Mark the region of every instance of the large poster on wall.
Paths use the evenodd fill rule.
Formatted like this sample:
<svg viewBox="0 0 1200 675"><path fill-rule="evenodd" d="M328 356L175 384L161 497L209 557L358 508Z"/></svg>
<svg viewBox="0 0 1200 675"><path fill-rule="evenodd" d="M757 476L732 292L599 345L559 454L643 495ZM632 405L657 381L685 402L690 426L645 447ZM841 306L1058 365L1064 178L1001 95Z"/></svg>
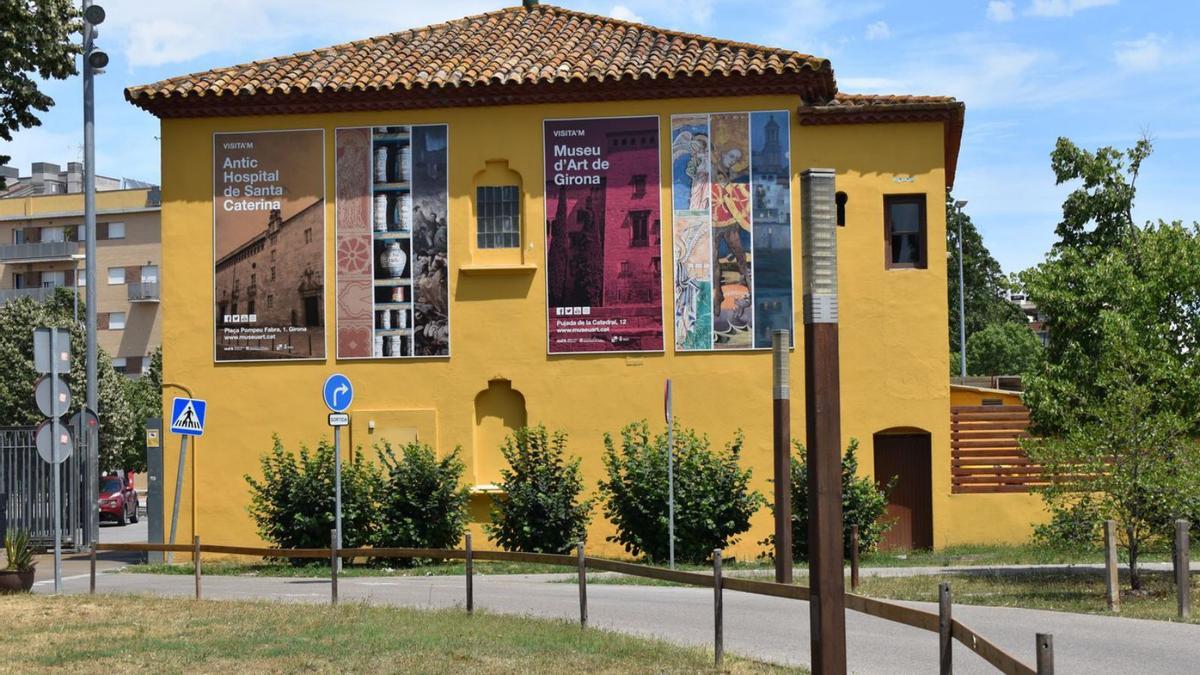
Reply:
<svg viewBox="0 0 1200 675"><path fill-rule="evenodd" d="M337 129L335 141L336 169L336 222L337 358L385 358L442 357L450 355L448 228L448 130L446 125L385 126Z"/></svg>
<svg viewBox="0 0 1200 675"><path fill-rule="evenodd" d="M661 211L659 181L659 118L647 117L547 120L544 124L548 346L549 354L662 351L664 342L661 270Z"/></svg>
<svg viewBox="0 0 1200 675"><path fill-rule="evenodd" d="M317 129L214 134L214 239L215 361L325 359L324 280L325 204L324 131Z"/></svg>
<svg viewBox="0 0 1200 675"><path fill-rule="evenodd" d="M773 329L793 329L789 123L787 111L673 115L671 129L675 350L690 351L770 348Z"/></svg>

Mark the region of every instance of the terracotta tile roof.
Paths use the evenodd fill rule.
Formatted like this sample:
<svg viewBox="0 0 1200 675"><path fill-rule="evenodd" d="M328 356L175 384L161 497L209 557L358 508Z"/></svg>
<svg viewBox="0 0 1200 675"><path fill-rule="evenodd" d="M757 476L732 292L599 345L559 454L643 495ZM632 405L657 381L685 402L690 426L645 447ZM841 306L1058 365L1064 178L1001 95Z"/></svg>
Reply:
<svg viewBox="0 0 1200 675"><path fill-rule="evenodd" d="M941 96L860 94L839 93L833 99L823 103L800 106L797 111L798 122L803 125L888 123L919 122L939 122L943 124L946 180L947 187L953 187L965 117L965 105L953 97Z"/></svg>
<svg viewBox="0 0 1200 675"><path fill-rule="evenodd" d="M737 78L792 82L792 92L801 93L795 83L804 80L811 95L826 101L836 92L830 61L797 52L682 33L546 5L516 7L307 52L177 77L126 89L126 99L154 113L166 107L212 104L210 97L222 97L224 105L236 105L235 100L322 96L390 94L393 99L430 90L441 91L563 85L591 86L621 83L625 89L682 79Z"/></svg>

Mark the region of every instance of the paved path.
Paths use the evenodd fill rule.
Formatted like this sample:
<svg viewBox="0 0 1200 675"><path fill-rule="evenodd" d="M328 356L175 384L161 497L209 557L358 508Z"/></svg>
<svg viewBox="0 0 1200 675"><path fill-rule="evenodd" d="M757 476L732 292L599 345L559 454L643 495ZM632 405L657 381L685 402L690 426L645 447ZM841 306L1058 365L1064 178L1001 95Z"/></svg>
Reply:
<svg viewBox="0 0 1200 675"><path fill-rule="evenodd" d="M1047 611L955 605L955 617L1015 655L1033 663L1034 632L1054 633L1057 673L1200 673L1200 627L1189 625ZM707 589L593 584L588 588L590 624L594 626L696 646L712 646L712 591ZM787 664L808 665L808 603L733 592L725 592L725 645L730 653ZM865 674L921 673L936 672L937 635L849 611L847 621L850 671ZM487 611L571 620L578 616L578 593L573 584L547 582L563 575L477 575L475 583L476 606ZM426 577L343 577L339 590L342 601L438 608L462 607L464 594L462 577L434 576ZM206 599L264 599L289 602L328 603L329 579L294 579L209 576L203 580ZM101 592L188 596L194 592L191 576L104 573L97 582ZM965 647L955 645L955 671L962 674L995 672ZM87 578L71 578L63 584L68 593L87 592ZM935 611L936 607L923 603L905 603Z"/></svg>

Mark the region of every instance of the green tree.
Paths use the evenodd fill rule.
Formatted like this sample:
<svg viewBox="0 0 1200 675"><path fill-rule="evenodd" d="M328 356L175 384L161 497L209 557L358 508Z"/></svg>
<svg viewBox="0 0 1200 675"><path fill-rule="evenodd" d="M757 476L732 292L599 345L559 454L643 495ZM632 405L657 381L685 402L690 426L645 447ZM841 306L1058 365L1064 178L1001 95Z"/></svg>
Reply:
<svg viewBox="0 0 1200 675"><path fill-rule="evenodd" d="M875 550L892 523L884 518L889 494L897 479L894 475L881 487L869 476L859 476L857 454L859 446L858 440L852 438L842 458L843 555L848 558L851 554L851 527L857 525L859 529L859 547L861 552L870 552ZM806 448L794 438L790 477L791 485L793 556L796 561L808 561L808 527L809 523L807 457ZM773 551L775 538L773 533L759 543Z"/></svg>
<svg viewBox="0 0 1200 675"><path fill-rule="evenodd" d="M1136 226L1131 217L1137 171L1151 149L1148 140L1123 153L1106 147L1092 154L1061 138L1052 159L1060 181L1078 178L1082 185L1065 200L1059 241L1043 263L1021 276L1031 298L1047 316L1051 340L1044 362L1026 379L1025 403L1029 407L1039 441L1029 443L1029 452L1052 480L1043 494L1056 518L1076 513L1118 520L1133 569L1141 550L1167 534L1172 517L1194 515L1200 500L1200 484L1194 439L1200 432L1200 227L1173 222ZM1141 579L1135 572L1130 576L1136 588Z"/></svg>
<svg viewBox="0 0 1200 675"><path fill-rule="evenodd" d="M145 470L145 451L143 434L137 432L144 426L146 419L162 417L162 386L161 382L162 362L161 346L151 354L149 369L139 377L124 378L126 401L128 401L135 430L123 452L123 467L129 470L140 472Z"/></svg>
<svg viewBox="0 0 1200 675"><path fill-rule="evenodd" d="M32 395L35 383L39 375L34 368L33 353L33 330L39 327L55 327L69 330L71 335L71 370L65 377L72 393L72 414L82 408L86 402L86 339L83 324L74 320L74 302L71 290L60 288L42 304L28 298L14 298L0 307L0 370L4 375L0 380L0 424L14 426L33 426L45 418L38 409ZM125 468L125 452L137 430L126 396L124 376L113 369L111 358L102 350L98 350L97 369L97 389L100 424L99 437L101 470Z"/></svg>
<svg viewBox="0 0 1200 675"><path fill-rule="evenodd" d="M36 112L46 112L54 103L53 99L39 90L37 79L63 79L76 74L75 56L80 53L80 46L72 42L72 35L80 30L79 12L73 0L0 0L0 72L0 139L11 142L14 131L40 125ZM5 164L12 158L0 154L0 166ZM4 187L4 179L0 176L0 190Z"/></svg>
<svg viewBox="0 0 1200 675"><path fill-rule="evenodd" d="M378 491L379 517L375 532L375 545L382 547L451 548L458 544L466 528L469 488L461 482L466 467L460 457L461 448L439 459L431 446L415 442L401 445L399 457L387 441L378 451L383 480Z"/></svg>
<svg viewBox="0 0 1200 675"><path fill-rule="evenodd" d="M583 488L579 458L566 459L567 437L563 432L549 433L544 426L519 428L507 438L501 451L509 466L501 471L501 496L492 498L491 523L484 528L490 539L506 550L551 553L565 553L584 538L593 501L579 498Z"/></svg>
<svg viewBox="0 0 1200 675"><path fill-rule="evenodd" d="M958 224L961 216L963 235L963 271L965 294L963 299L967 318L966 331L968 338L988 326L1003 323L1025 324L1025 318L1019 307L1007 300L1006 295L1011 285L998 262L990 253L969 215L954 208L954 197L947 195L946 209L947 227L947 249L951 256L948 260L949 343L951 351L957 352L959 345ZM951 371L957 374L957 359Z"/></svg>
<svg viewBox="0 0 1200 675"><path fill-rule="evenodd" d="M1021 375L1035 369L1043 358L1044 348L1040 340L1027 325L1008 322L989 325L969 337L967 343L967 354L968 374L978 376L1011 375Z"/></svg>
<svg viewBox="0 0 1200 675"><path fill-rule="evenodd" d="M749 487L751 471L740 466L744 438L739 431L723 451L711 451L707 436L698 436L693 430L677 428L674 433L675 483L675 538L676 560L700 564L709 559L714 548L725 548L737 541L738 536L749 529L751 516L766 503L764 497ZM619 449L611 435L605 434L603 459L607 476L600 484L605 516L616 526L617 534L607 539L622 545L628 553L658 562L667 561L669 554L667 448L667 430L652 436L645 420L623 427Z"/></svg>

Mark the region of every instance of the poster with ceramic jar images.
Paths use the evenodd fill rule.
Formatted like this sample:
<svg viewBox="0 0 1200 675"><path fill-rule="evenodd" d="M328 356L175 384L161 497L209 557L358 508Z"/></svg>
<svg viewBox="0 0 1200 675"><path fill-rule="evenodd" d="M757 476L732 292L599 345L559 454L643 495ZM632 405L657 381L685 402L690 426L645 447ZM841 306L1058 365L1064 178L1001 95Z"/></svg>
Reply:
<svg viewBox="0 0 1200 675"><path fill-rule="evenodd" d="M320 129L298 129L214 134L213 212L215 341L213 358L218 362L273 361L325 358L324 276L325 207L324 131Z"/></svg>
<svg viewBox="0 0 1200 675"><path fill-rule="evenodd" d="M450 355L448 265L448 130L447 125L391 125L337 129L335 138L336 317L337 355L339 359L441 357Z"/></svg>

